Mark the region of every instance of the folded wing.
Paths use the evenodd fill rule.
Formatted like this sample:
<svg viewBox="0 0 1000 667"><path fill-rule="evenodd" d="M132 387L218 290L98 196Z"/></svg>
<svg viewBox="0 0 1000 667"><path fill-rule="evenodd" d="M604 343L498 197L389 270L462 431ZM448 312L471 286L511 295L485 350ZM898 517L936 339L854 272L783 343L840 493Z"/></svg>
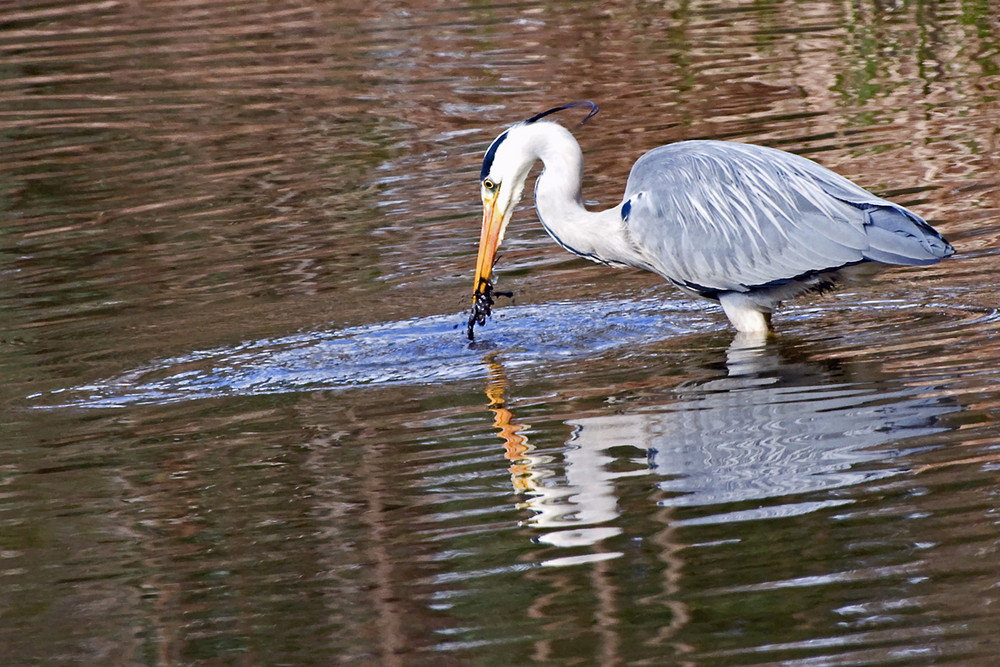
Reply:
<svg viewBox="0 0 1000 667"><path fill-rule="evenodd" d="M918 215L872 194L818 164L794 154L755 145L714 141L688 141L661 147L642 156L634 166L627 182L624 208L627 228L648 267L678 283L703 294L724 291L749 292L866 261L915 265L932 264L954 252L950 245Z"/></svg>

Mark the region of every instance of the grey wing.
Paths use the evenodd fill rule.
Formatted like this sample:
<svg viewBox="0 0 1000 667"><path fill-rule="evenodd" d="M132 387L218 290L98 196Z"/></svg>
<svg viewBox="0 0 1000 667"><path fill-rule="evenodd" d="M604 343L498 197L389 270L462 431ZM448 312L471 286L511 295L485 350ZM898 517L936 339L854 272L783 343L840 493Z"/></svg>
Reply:
<svg viewBox="0 0 1000 667"><path fill-rule="evenodd" d="M951 246L920 218L906 209L877 197L810 160L782 151L754 145L713 141L687 141L652 150L636 161L628 180L623 208L627 229L649 268L696 292L710 294L725 291L743 292L784 283L867 260L895 264L931 264L953 253Z"/></svg>

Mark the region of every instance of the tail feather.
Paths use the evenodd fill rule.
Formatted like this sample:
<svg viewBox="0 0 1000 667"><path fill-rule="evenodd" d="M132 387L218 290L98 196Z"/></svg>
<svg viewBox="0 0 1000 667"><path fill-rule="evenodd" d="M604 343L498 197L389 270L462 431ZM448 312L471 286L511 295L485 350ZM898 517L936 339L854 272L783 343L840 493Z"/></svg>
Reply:
<svg viewBox="0 0 1000 667"><path fill-rule="evenodd" d="M864 207L868 218L865 229L869 239L869 247L864 253L865 259L892 264L917 265L930 265L955 253L954 248L936 231L922 219L906 209L891 205L868 205Z"/></svg>

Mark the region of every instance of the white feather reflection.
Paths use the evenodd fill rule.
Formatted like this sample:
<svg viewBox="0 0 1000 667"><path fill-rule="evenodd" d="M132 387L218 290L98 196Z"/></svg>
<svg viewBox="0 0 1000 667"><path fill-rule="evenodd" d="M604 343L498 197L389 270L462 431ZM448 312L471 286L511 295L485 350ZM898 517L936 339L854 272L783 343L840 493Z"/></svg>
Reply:
<svg viewBox="0 0 1000 667"><path fill-rule="evenodd" d="M490 409L494 414L494 424L504 442L505 457L513 463L509 468L513 489L529 497L518 506L531 510L534 515L526 523L553 530L540 537L540 541L563 547L593 544L621 533L620 528L597 525L618 517L617 500L610 482L608 466L612 458L598 448L572 448L565 455L565 484L557 483L552 465L556 459L550 455L538 453L521 431L525 428L516 422L513 414L506 406L504 395L507 385L502 366L494 353L486 361L491 381L486 390Z"/></svg>
<svg viewBox="0 0 1000 667"><path fill-rule="evenodd" d="M654 474L657 487L668 496L658 501L662 506L703 508L679 523L716 523L792 516L851 502L847 496L821 493L901 473L891 462L899 450L890 445L945 430L938 418L960 408L952 402L932 395L923 387L888 384L875 377L836 380L839 375L820 362L788 362L774 344L737 341L730 347L727 360L728 376L676 388L677 401L624 414L612 414L568 420L573 432L562 453L563 470L558 474L551 454L541 457L528 444L519 460L520 489L530 497L522 504L534 513L527 523L546 530L538 539L557 546L582 546L620 534L616 482L626 475ZM616 463L631 448L640 464L623 472Z"/></svg>

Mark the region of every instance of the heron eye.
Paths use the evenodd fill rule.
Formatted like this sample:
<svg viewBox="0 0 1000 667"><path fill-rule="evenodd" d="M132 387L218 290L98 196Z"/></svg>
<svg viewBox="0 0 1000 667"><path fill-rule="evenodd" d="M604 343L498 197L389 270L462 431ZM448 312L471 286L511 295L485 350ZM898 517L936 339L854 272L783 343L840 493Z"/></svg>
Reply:
<svg viewBox="0 0 1000 667"><path fill-rule="evenodd" d="M491 179L487 178L483 182L482 184L484 188L490 191L494 190L498 186Z"/></svg>

